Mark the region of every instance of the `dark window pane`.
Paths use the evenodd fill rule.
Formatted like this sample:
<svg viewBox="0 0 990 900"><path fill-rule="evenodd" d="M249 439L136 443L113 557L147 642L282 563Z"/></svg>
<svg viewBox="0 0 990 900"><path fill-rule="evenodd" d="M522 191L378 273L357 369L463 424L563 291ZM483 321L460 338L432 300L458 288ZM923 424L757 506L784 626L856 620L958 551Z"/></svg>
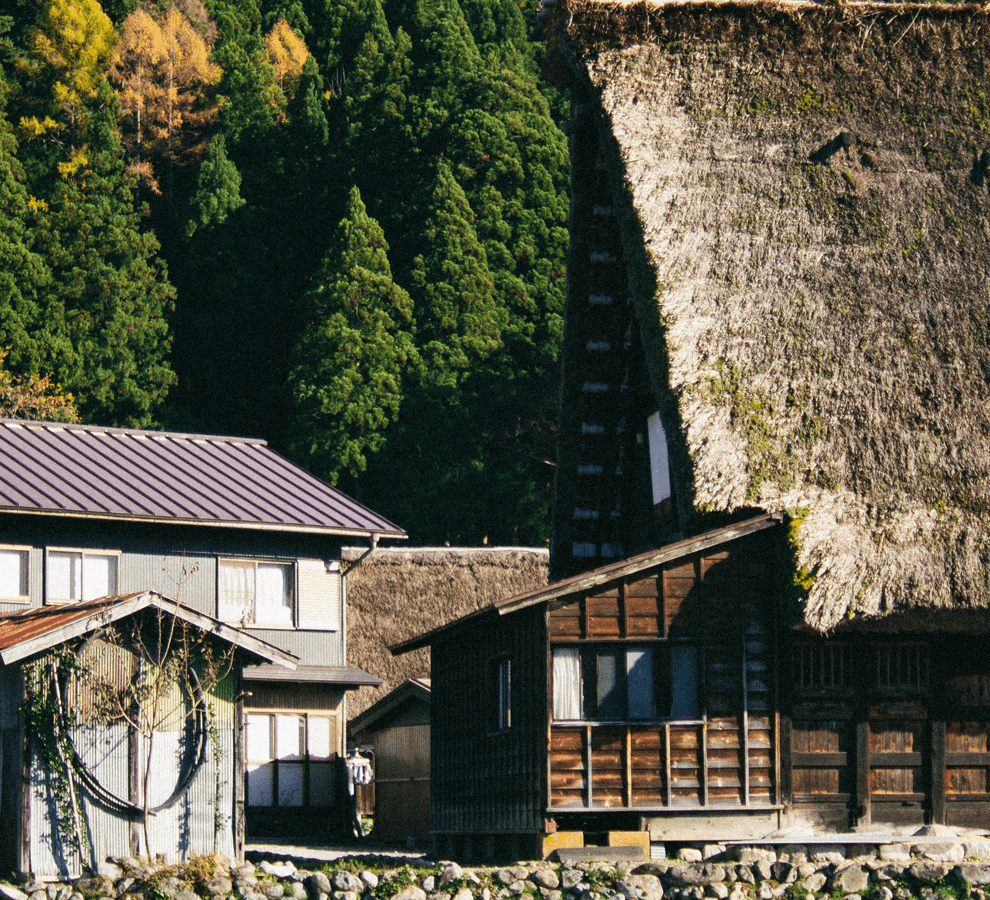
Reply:
<svg viewBox="0 0 990 900"><path fill-rule="evenodd" d="M653 651L649 648L634 648L626 651L628 699L628 718L633 719L652 719L656 715L654 691Z"/></svg>
<svg viewBox="0 0 990 900"><path fill-rule="evenodd" d="M674 645L670 647L671 690L672 694L670 716L675 719L693 719L700 717L700 704L698 670L698 648L693 646L680 646Z"/></svg>
<svg viewBox="0 0 990 900"><path fill-rule="evenodd" d="M597 690L598 712L597 717L601 720L621 720L626 718L626 708L624 687L625 663L625 652L620 649L600 649L598 655Z"/></svg>

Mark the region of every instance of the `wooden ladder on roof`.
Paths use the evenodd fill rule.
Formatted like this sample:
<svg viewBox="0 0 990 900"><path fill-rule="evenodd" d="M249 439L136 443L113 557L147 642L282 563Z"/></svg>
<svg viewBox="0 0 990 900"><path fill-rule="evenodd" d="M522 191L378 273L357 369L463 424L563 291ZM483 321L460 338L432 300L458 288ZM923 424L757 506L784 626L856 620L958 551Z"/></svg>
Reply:
<svg viewBox="0 0 990 900"><path fill-rule="evenodd" d="M620 535L623 432L626 427L626 394L633 319L618 227L609 182L595 126L585 104L575 102L572 117L572 179L571 242L560 439L562 447L555 518L556 562L561 575L580 573L620 558L625 554Z"/></svg>

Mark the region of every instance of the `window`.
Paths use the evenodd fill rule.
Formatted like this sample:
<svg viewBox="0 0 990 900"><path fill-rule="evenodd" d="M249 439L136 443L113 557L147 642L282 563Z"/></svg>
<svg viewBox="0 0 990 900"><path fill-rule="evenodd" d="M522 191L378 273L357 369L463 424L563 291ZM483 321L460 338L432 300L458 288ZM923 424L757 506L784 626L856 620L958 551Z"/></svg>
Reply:
<svg viewBox="0 0 990 900"><path fill-rule="evenodd" d="M29 602L28 576L29 560L29 548L17 547L1 547L0 552L0 601Z"/></svg>
<svg viewBox="0 0 990 900"><path fill-rule="evenodd" d="M552 658L553 716L556 721L616 721L666 719L698 719L701 714L701 652L696 645L676 643L648 645L590 645L554 648Z"/></svg>
<svg viewBox="0 0 990 900"><path fill-rule="evenodd" d="M332 805L332 758L335 752L334 740L335 724L331 717L294 713L251 713L246 717L247 802L249 806L273 807L327 807Z"/></svg>
<svg viewBox="0 0 990 900"><path fill-rule="evenodd" d="M653 500L653 504L657 505L671 497L671 489L667 442L664 428L658 412L648 417L647 427Z"/></svg>
<svg viewBox="0 0 990 900"><path fill-rule="evenodd" d="M220 560L218 582L218 618L229 623L283 627L291 627L294 623L294 609L293 594L294 568L292 564L267 562L252 560Z"/></svg>
<svg viewBox="0 0 990 900"><path fill-rule="evenodd" d="M92 600L116 595L118 591L119 554L89 551L50 550L47 555L46 584L48 602L55 603Z"/></svg>
<svg viewBox="0 0 990 900"><path fill-rule="evenodd" d="M494 727L499 732L507 729L511 726L511 659L503 658L496 661L493 666L493 675L495 704Z"/></svg>

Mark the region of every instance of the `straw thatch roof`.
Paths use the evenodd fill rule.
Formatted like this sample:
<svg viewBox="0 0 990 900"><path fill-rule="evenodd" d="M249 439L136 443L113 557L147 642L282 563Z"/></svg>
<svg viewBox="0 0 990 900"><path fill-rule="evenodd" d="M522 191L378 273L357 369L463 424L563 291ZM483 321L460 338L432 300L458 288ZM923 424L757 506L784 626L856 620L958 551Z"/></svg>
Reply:
<svg viewBox="0 0 990 900"><path fill-rule="evenodd" d="M348 715L352 718L410 678L430 678L430 656L427 648L393 658L389 647L512 595L546 585L548 552L544 549L514 548L378 548L346 575L348 661L384 680L380 689L356 691L348 697ZM344 550L345 566L360 556L363 550Z"/></svg>
<svg viewBox="0 0 990 900"><path fill-rule="evenodd" d="M681 436L672 453L684 461L681 494L695 512L726 512L748 507L791 512L797 578L807 590L803 611L806 624L824 631L847 619L918 608L986 608L990 603L990 28L987 7L772 4L621 4L559 0L544 13L558 68L569 70L589 90L607 154L629 273L653 367L651 376L669 431Z"/></svg>

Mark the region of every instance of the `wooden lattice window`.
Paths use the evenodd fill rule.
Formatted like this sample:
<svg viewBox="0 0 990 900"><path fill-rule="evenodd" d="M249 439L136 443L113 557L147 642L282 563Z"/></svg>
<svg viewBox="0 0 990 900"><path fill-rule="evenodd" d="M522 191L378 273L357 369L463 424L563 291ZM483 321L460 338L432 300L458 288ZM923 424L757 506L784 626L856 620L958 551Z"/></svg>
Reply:
<svg viewBox="0 0 990 900"><path fill-rule="evenodd" d="M875 687L882 693L917 692L926 689L928 680L928 663L926 647L920 644L888 644L874 646L874 659Z"/></svg>
<svg viewBox="0 0 990 900"><path fill-rule="evenodd" d="M848 686L851 672L850 647L842 644L803 644L795 646L793 657L793 686L796 690L820 693L830 693L841 692Z"/></svg>

